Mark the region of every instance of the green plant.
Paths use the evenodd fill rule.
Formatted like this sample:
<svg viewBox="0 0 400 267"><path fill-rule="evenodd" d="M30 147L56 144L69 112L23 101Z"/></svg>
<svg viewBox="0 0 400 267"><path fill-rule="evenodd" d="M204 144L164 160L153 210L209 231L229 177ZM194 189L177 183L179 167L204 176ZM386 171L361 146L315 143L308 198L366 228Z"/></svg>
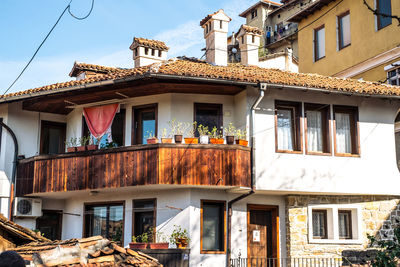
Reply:
<svg viewBox="0 0 400 267"><path fill-rule="evenodd" d="M169 136L166 128L163 128L161 135L162 135L162 138L168 138Z"/></svg>
<svg viewBox="0 0 400 267"><path fill-rule="evenodd" d="M378 240L375 236L367 235L370 242L369 247L377 247L378 249L377 253L375 257L371 262L373 267L382 267L380 266L389 267L396 267L399 261L400 257L400 225L396 225L393 230L394 234L393 239L389 240Z"/></svg>
<svg viewBox="0 0 400 267"><path fill-rule="evenodd" d="M195 121L192 123L188 122L184 124L184 131L187 137L192 138L194 137L197 126L197 122Z"/></svg>
<svg viewBox="0 0 400 267"><path fill-rule="evenodd" d="M168 238L167 235L166 235L162 232L161 231L157 231L156 234L156 238L155 238L157 243L166 243L168 242Z"/></svg>
<svg viewBox="0 0 400 267"><path fill-rule="evenodd" d="M174 229L172 233L171 234L170 239L170 243L177 244L181 241L178 240L183 239L185 239L189 244L190 240L187 230L185 229L182 230L181 226L175 225L174 224Z"/></svg>
<svg viewBox="0 0 400 267"><path fill-rule="evenodd" d="M245 139L247 139L247 132L248 131L239 129L236 131L236 135L237 139L247 140Z"/></svg>
<svg viewBox="0 0 400 267"><path fill-rule="evenodd" d="M224 130L225 132L225 136L234 136L236 132L236 127L232 124L234 123L229 123L228 127L224 129L226 130Z"/></svg>
<svg viewBox="0 0 400 267"><path fill-rule="evenodd" d="M221 138L223 137L220 129L219 131L218 128L215 126L214 126L211 132L208 133L208 135L212 138Z"/></svg>
<svg viewBox="0 0 400 267"><path fill-rule="evenodd" d="M198 132L200 136L205 136L209 135L209 133L208 126L204 126L201 124L200 124L197 129Z"/></svg>
<svg viewBox="0 0 400 267"><path fill-rule="evenodd" d="M173 135L183 135L184 133L184 124L181 122L177 122L176 119L174 119L168 122L168 123L170 127L172 136Z"/></svg>
<svg viewBox="0 0 400 267"><path fill-rule="evenodd" d="M155 136L153 132L154 131L147 131L146 133L146 137L145 135L146 139L156 138L155 137Z"/></svg>
<svg viewBox="0 0 400 267"><path fill-rule="evenodd" d="M148 232L145 232L140 235L136 236L132 236L132 242L137 243L148 243L149 241L150 236Z"/></svg>
<svg viewBox="0 0 400 267"><path fill-rule="evenodd" d="M79 144L82 146L84 146L88 144L89 142L90 136L83 136L79 138Z"/></svg>
<svg viewBox="0 0 400 267"><path fill-rule="evenodd" d="M101 144L100 149L106 149L116 147L118 147L118 144L114 142L110 142L106 141L108 142Z"/></svg>
<svg viewBox="0 0 400 267"><path fill-rule="evenodd" d="M66 142L67 147L76 147L78 143L77 140L77 138L75 137L71 137L69 141Z"/></svg>

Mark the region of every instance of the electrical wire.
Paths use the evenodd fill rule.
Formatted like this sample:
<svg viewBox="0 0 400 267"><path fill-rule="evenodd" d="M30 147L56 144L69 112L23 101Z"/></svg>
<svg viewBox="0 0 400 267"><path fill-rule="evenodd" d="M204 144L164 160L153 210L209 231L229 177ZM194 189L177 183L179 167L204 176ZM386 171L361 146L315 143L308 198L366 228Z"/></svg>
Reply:
<svg viewBox="0 0 400 267"><path fill-rule="evenodd" d="M46 41L57 25L65 13L67 11L74 18L78 20L83 20L90 16L92 12L94 5L94 1L96 0L92 0L92 3L91 8L89 12L86 16L82 17L78 17L73 14L70 9L71 7L72 0L71 0L67 6L65 8L55 23L52 27L39 46L36 50L33 55L25 66L17 77L12 83L6 90L3 94L2 96L4 96L13 86L19 79L20 78L31 63L43 45Z"/></svg>

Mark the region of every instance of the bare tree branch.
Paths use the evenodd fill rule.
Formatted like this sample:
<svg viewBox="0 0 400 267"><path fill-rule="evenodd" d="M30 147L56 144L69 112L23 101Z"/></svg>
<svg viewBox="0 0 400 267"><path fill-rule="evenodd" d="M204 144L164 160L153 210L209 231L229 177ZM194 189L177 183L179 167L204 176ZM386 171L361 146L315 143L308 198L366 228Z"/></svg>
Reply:
<svg viewBox="0 0 400 267"><path fill-rule="evenodd" d="M396 19L398 22L398 26L400 26L400 16L395 15L391 15L379 12L377 9L373 9L366 1L367 0L363 0L364 5L375 15L385 17L389 17L393 19Z"/></svg>

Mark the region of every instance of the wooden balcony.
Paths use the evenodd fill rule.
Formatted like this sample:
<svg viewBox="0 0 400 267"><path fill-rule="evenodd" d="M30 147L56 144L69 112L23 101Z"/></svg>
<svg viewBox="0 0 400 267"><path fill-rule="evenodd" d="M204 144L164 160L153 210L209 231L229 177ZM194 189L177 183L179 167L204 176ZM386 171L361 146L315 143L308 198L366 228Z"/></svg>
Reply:
<svg viewBox="0 0 400 267"><path fill-rule="evenodd" d="M155 144L153 145L140 145L102 150L79 152L54 155L43 155L20 160L18 165L16 190L17 196L40 193L73 191L78 190L93 190L133 186L152 185L180 185L230 187L250 187L250 148L234 145L195 145L173 144Z"/></svg>

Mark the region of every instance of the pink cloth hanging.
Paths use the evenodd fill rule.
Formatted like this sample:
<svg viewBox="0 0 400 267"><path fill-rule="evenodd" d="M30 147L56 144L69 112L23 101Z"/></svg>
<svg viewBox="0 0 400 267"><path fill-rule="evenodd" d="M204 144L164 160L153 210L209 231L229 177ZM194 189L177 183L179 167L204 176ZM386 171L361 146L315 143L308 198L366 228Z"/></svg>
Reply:
<svg viewBox="0 0 400 267"><path fill-rule="evenodd" d="M101 138L105 134L107 130L111 125L116 114L119 109L119 104L111 104L109 105L98 106L85 108L84 107L83 111L86 122L91 133L96 139Z"/></svg>

